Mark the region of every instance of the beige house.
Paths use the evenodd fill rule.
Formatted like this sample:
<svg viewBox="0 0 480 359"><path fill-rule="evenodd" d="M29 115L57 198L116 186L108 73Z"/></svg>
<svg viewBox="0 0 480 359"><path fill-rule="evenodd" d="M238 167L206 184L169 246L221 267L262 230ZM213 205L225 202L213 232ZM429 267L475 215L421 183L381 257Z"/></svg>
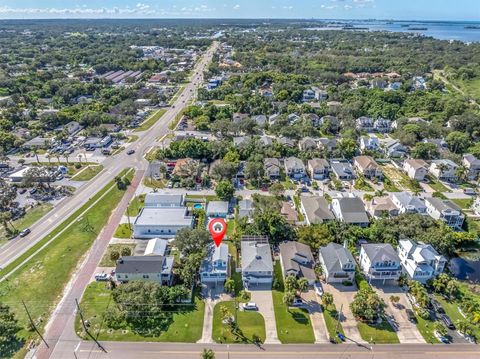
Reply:
<svg viewBox="0 0 480 359"><path fill-rule="evenodd" d="M380 179L383 177L383 173L377 162L370 156L358 156L353 158L353 163L354 167L358 172L363 174L366 177L371 179L376 178Z"/></svg>
<svg viewBox="0 0 480 359"><path fill-rule="evenodd" d="M404 170L411 179L414 179L419 181L423 181L425 177L428 173L428 164L424 161L420 159L406 159L403 164L403 168Z"/></svg>

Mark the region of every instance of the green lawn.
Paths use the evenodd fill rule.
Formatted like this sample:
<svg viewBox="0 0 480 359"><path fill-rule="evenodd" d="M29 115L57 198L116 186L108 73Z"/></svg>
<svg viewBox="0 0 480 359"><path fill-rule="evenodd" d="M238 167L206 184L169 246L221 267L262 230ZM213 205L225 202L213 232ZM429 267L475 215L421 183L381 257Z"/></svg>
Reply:
<svg viewBox="0 0 480 359"><path fill-rule="evenodd" d="M302 343L314 343L315 339L308 311L302 308L288 308L283 302L283 275L282 277L280 262L276 260L274 270L276 279L279 283L279 287L272 291L274 309L275 313L277 332L278 338L283 344Z"/></svg>
<svg viewBox="0 0 480 359"><path fill-rule="evenodd" d="M460 313L458 309L459 304L458 301L445 300L442 296L438 295L435 295L435 298L440 302L446 313L450 318L453 321L454 325L458 320L463 320L465 319ZM480 338L480 326L477 325L476 328L475 334L476 338ZM477 293L476 297L478 302L480 303L480 298Z"/></svg>
<svg viewBox="0 0 480 359"><path fill-rule="evenodd" d="M53 205L49 203L45 203L29 209L23 217L13 221L13 225L18 232L29 227L39 220L46 214L53 209ZM0 226L0 245L8 239L7 233L6 233L4 228ZM28 238L24 239L28 241Z"/></svg>
<svg viewBox="0 0 480 359"><path fill-rule="evenodd" d="M92 179L93 178L103 170L103 166L101 165L90 165L87 167L85 167L70 179L78 181L87 181Z"/></svg>
<svg viewBox="0 0 480 359"><path fill-rule="evenodd" d="M27 328L27 316L19 298L25 300L31 315L38 327L42 331L55 305L60 299L65 285L70 278L79 261L90 248L93 242L106 224L111 213L126 192L117 188L113 180L102 189L49 234L18 258L0 271L1 276L11 272L11 276L7 280L0 283L0 301L9 305L15 314L22 328ZM37 254L27 263L15 270L19 265L59 232L68 227L65 231ZM27 343L32 339L37 339L36 335L26 329L21 329L17 335ZM82 217L78 216L104 194L104 198L97 203ZM133 178L133 172L129 172L128 177ZM126 173L126 169L122 174Z"/></svg>
<svg viewBox="0 0 480 359"><path fill-rule="evenodd" d="M336 341L340 343L341 341L337 338L336 331L336 330L343 334L344 334L344 332L342 326L340 322L338 322L338 326L337 327L337 322L338 312L334 304L327 306L328 307L323 306L323 314L325 322L329 335L330 338L335 338Z"/></svg>
<svg viewBox="0 0 480 359"><path fill-rule="evenodd" d="M460 81L461 80L456 80L455 83L458 86L469 96L476 100L478 103L480 100L480 77L478 77L473 79Z"/></svg>
<svg viewBox="0 0 480 359"><path fill-rule="evenodd" d="M395 344L400 342L397 335L391 326L387 321L383 321L383 322L375 326L367 324L362 322L358 322L357 325L359 331L362 339L370 343L381 344Z"/></svg>
<svg viewBox="0 0 480 359"><path fill-rule="evenodd" d="M428 183L428 184L434 191L439 192L452 192L440 182L432 177L428 177L429 182Z"/></svg>
<svg viewBox="0 0 480 359"><path fill-rule="evenodd" d="M451 199L451 201L455 203L457 205L462 209L470 209L470 208L473 203L473 198L467 198L463 199Z"/></svg>
<svg viewBox="0 0 480 359"><path fill-rule="evenodd" d="M259 313L254 311L245 311L238 309L236 315L237 319L237 323L243 335L236 336L232 334L228 324L222 323L221 307L223 306L229 309L229 310L235 318L235 301L228 301L217 303L214 309L213 326L212 339L218 343L247 343L253 341L253 336L258 336L263 343L266 337L265 328L265 324L263 316ZM237 306L241 304L237 302Z"/></svg>
<svg viewBox="0 0 480 359"><path fill-rule="evenodd" d="M99 265L102 267L112 267L116 266L116 262L110 258L110 255L112 251L116 250L120 255L121 253L123 248L129 248L131 251L132 256L135 248L135 244L112 244L110 245L109 245L101 260Z"/></svg>
<svg viewBox="0 0 480 359"><path fill-rule="evenodd" d="M132 237L132 232L133 234L131 227L128 223L121 223L117 228L114 234L114 237L118 238L127 239Z"/></svg>
<svg viewBox="0 0 480 359"><path fill-rule="evenodd" d="M417 319L417 327L423 338L425 339L426 343L433 343L431 344L439 343L439 341L435 336L433 333L434 321L432 320L426 320L420 317L419 315L415 314L415 315Z"/></svg>
<svg viewBox="0 0 480 359"><path fill-rule="evenodd" d="M167 181L163 179L157 180L149 177L145 177L143 180L143 184L147 187L152 188L165 188Z"/></svg>
<svg viewBox="0 0 480 359"><path fill-rule="evenodd" d="M126 215L130 214L130 217L134 217L138 215L143 207L144 207L145 198L146 194L139 194L141 195L137 196L129 203L128 210L125 214Z"/></svg>
<svg viewBox="0 0 480 359"><path fill-rule="evenodd" d="M202 335L205 303L196 295L194 304L182 305L179 310L173 313L172 321L161 335L157 337L145 336L135 333L127 329L115 329L106 328L103 324L103 314L109 306L114 304L111 298L111 292L106 287L104 283L94 282L89 285L86 290L80 304L85 319L91 322L90 330L92 334L97 335L99 340L112 341L135 341L178 342L186 342L193 343L200 339ZM75 326L77 334L84 339L89 339L83 331L81 325L79 316L77 316Z"/></svg>
<svg viewBox="0 0 480 359"><path fill-rule="evenodd" d="M383 182L385 191L390 192L400 192L400 190L396 187L394 183L389 177L385 176Z"/></svg>
<svg viewBox="0 0 480 359"><path fill-rule="evenodd" d="M158 110L151 115L144 121L140 124L140 126L134 129L134 132L140 132L145 131L151 128L163 115L166 111L167 110L162 108Z"/></svg>

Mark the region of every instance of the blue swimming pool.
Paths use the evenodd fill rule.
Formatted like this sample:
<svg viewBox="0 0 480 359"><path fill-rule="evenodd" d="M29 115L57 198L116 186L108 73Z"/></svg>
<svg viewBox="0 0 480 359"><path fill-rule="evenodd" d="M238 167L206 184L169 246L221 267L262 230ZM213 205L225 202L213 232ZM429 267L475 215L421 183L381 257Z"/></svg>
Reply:
<svg viewBox="0 0 480 359"><path fill-rule="evenodd" d="M194 209L202 209L203 207L203 205L199 203L195 204L193 206Z"/></svg>

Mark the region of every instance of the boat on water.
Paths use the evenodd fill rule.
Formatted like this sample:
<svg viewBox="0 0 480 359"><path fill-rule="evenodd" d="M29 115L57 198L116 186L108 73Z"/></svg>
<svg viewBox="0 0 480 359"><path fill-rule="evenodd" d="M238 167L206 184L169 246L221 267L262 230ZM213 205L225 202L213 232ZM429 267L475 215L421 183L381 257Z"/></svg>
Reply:
<svg viewBox="0 0 480 359"><path fill-rule="evenodd" d="M468 25L463 28L467 29L480 29L480 25Z"/></svg>
<svg viewBox="0 0 480 359"><path fill-rule="evenodd" d="M409 30L420 31L424 31L429 29L426 27L410 27Z"/></svg>

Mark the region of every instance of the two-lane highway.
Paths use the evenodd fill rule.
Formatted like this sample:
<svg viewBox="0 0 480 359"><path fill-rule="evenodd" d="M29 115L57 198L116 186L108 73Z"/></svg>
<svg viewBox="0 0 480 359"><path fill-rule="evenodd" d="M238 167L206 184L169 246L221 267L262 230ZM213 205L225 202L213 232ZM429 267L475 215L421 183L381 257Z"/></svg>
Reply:
<svg viewBox="0 0 480 359"><path fill-rule="evenodd" d="M197 63L190 78L190 81L186 84L181 93L173 104L157 122L148 130L142 133L138 133L139 139L128 148L136 150L133 155L127 155L125 151L108 158L102 163L104 170L87 184L79 188L73 196L65 199L40 220L30 227L31 233L25 238L16 237L0 248L0 268L3 268L13 261L51 232L65 219L84 204L87 200L93 196L125 168L130 167L144 170L148 164L144 157L144 153L155 141L159 137L169 133L168 126L192 99L198 87L202 85L203 79L203 71L210 62L219 44L215 42L207 51Z"/></svg>

